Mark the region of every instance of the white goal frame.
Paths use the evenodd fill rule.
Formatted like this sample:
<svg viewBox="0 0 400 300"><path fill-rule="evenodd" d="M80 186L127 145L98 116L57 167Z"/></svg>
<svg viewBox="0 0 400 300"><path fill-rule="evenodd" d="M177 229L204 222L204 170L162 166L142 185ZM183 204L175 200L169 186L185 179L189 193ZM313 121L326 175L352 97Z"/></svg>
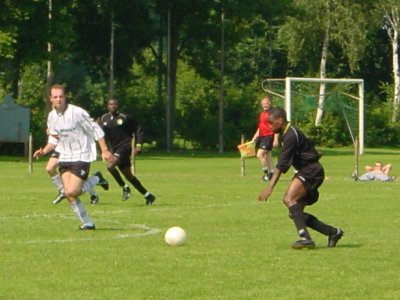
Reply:
<svg viewBox="0 0 400 300"><path fill-rule="evenodd" d="M263 90L273 95L283 98L285 101L285 108L287 115L288 121L291 121L291 87L292 83L296 82L315 83L333 83L354 84L358 84L358 97L353 95L347 94L346 95L357 100L358 100L358 108L359 113L358 120L359 125L358 140L358 148L359 154L363 154L364 150L364 80L362 79L329 78L316 78L294 77L287 77L285 78L272 78L263 80L261 85ZM283 95L269 89L267 85L270 82L274 82L278 81L285 82L285 94Z"/></svg>

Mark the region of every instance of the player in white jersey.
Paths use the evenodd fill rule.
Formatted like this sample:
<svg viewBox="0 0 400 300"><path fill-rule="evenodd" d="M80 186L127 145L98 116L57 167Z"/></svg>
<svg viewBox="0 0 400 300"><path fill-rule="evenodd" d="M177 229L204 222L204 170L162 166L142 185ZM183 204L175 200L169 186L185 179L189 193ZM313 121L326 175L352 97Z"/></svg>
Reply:
<svg viewBox="0 0 400 300"><path fill-rule="evenodd" d="M61 177L57 170L57 169L59 162L59 153L55 151L53 151L48 155L50 156L47 164L45 168L51 179L51 180L57 189L58 190L58 194L56 198L51 202L54 204L58 204L62 202L62 200L66 198L64 194L64 187L62 182ZM90 194L90 203L93 204L97 204L99 201L99 196L95 189L94 188L90 188L86 191Z"/></svg>
<svg viewBox="0 0 400 300"><path fill-rule="evenodd" d="M35 151L34 156L37 158L54 150L60 153L59 158L59 166L65 194L73 210L82 223L81 230L90 230L95 229L95 225L87 213L85 208L79 197L84 191L96 184L100 184L103 188L108 189L108 184L99 171L87 181L90 168L90 163L96 159L96 148L94 140L98 142L102 153L102 157L107 161L113 156L108 149L104 139L104 133L100 127L92 120L87 112L80 107L66 103L65 92L65 88L60 85L54 85L50 90L50 99L53 109L48 115L49 137L48 142L45 147Z"/></svg>

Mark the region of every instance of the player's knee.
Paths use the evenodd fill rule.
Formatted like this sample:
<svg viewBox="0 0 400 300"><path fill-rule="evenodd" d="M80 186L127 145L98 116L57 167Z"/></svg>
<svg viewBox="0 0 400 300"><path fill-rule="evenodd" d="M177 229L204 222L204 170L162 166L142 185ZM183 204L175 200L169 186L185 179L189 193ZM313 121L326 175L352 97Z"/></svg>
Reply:
<svg viewBox="0 0 400 300"><path fill-rule="evenodd" d="M46 172L52 177L56 175L57 175L57 170L54 168L52 168L46 167Z"/></svg>
<svg viewBox="0 0 400 300"><path fill-rule="evenodd" d="M110 171L114 171L116 168L116 164L113 160L112 162L108 162L107 165L107 169Z"/></svg>
<svg viewBox="0 0 400 300"><path fill-rule="evenodd" d="M126 167L126 168L121 169L121 172L128 181L134 180L135 179L135 175L132 172L130 167Z"/></svg>
<svg viewBox="0 0 400 300"><path fill-rule="evenodd" d="M266 156L267 152L263 151L258 151L257 154L257 158L262 159L264 159Z"/></svg>
<svg viewBox="0 0 400 300"><path fill-rule="evenodd" d="M80 196L81 192L75 189L69 189L64 187L64 195L68 198L76 198Z"/></svg>
<svg viewBox="0 0 400 300"><path fill-rule="evenodd" d="M296 199L293 198L286 195L285 195L282 201L287 208L288 208L296 204L297 203Z"/></svg>

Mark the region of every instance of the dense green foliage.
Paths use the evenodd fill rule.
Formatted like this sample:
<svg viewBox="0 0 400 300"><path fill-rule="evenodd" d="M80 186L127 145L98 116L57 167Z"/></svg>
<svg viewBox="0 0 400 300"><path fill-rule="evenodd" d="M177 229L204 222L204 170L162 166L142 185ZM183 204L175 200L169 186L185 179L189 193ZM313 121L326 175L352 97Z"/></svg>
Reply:
<svg viewBox="0 0 400 300"><path fill-rule="evenodd" d="M0 157L1 170L0 175L0 267L0 299L38 299L93 300L102 299L167 300L216 299L222 300L299 299L398 299L400 295L398 286L399 244L398 234L399 182L354 182L350 176L353 160L352 149L329 150L321 148L327 177L320 190L320 200L307 210L323 220L344 229L345 235L334 250L326 248L327 238L311 231L317 246L315 250L293 250L290 246L296 239L296 230L281 199L292 174L292 170L282 177L269 201L263 205L257 202L257 195L265 185L260 179L261 173L257 159L246 159L247 175L241 178L238 153L224 155L191 153L179 156L151 153L146 153L138 158L138 175L143 182L158 198L152 207L145 206L143 198L135 191L127 202L120 201L121 191L106 170L103 161L92 164L92 171L101 170L110 182L110 190L106 192L101 189L99 205L90 205L88 195L83 195L82 200L97 226L96 232L82 232L77 229L79 223L66 202L54 206L51 201L57 192L44 169L46 158L34 162L34 173L29 175L27 162ZM361 157L361 165L370 164L377 160L394 163L394 174L398 175L397 150L366 149L366 154ZM170 226L182 226L188 234L188 244L178 248L167 246L163 240L164 233Z"/></svg>
<svg viewBox="0 0 400 300"><path fill-rule="evenodd" d="M7 94L12 94L18 103L31 107L31 125L35 146L41 145L46 139L44 127L48 108L46 86L51 83L63 83L68 87L70 101L84 107L96 118L105 111L105 102L111 94L120 100L123 111L130 113L142 123L145 129L147 142L156 147L166 148L166 123L170 121L176 147L192 147L206 149L218 149L219 103L221 99L221 83L223 78L224 116L224 149L234 149L242 134L249 138L255 132L259 108L258 101L263 92L260 86L262 80L269 77L301 76L318 77L322 40L329 24L331 38L327 63L327 77L353 77L365 79L366 105L366 145L398 145L400 136L398 125L391 122L393 90L392 55L389 38L383 28L384 16L382 9L374 1L300 0L255 0L175 0L161 1L157 0L17 1L5 0L0 5L0 100ZM347 144L349 140L335 134L336 124L343 121L327 117L321 128L312 128L312 119L305 126L307 132L320 138L318 142L325 145ZM111 40L112 24L114 29L114 56L111 64ZM386 7L397 7L396 1L385 0ZM172 119L166 117L166 109L171 107ZM2 146L0 153L9 153L11 149ZM47 70L49 61L52 72L48 78Z"/></svg>

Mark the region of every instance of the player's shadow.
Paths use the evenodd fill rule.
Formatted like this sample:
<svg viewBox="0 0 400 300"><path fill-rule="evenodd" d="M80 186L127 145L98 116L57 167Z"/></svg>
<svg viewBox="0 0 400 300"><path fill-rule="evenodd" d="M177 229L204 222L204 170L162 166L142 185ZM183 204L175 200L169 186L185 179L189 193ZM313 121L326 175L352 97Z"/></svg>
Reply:
<svg viewBox="0 0 400 300"><path fill-rule="evenodd" d="M331 248L324 246L321 245L316 247L316 249L324 249L328 250L335 249L345 248L349 249L353 248L357 249L362 247L365 245L361 244L354 243L352 244L341 243L336 246L337 247Z"/></svg>
<svg viewBox="0 0 400 300"><path fill-rule="evenodd" d="M97 227L96 225L96 231L137 231L139 230L135 228L119 227L116 226L112 227Z"/></svg>

